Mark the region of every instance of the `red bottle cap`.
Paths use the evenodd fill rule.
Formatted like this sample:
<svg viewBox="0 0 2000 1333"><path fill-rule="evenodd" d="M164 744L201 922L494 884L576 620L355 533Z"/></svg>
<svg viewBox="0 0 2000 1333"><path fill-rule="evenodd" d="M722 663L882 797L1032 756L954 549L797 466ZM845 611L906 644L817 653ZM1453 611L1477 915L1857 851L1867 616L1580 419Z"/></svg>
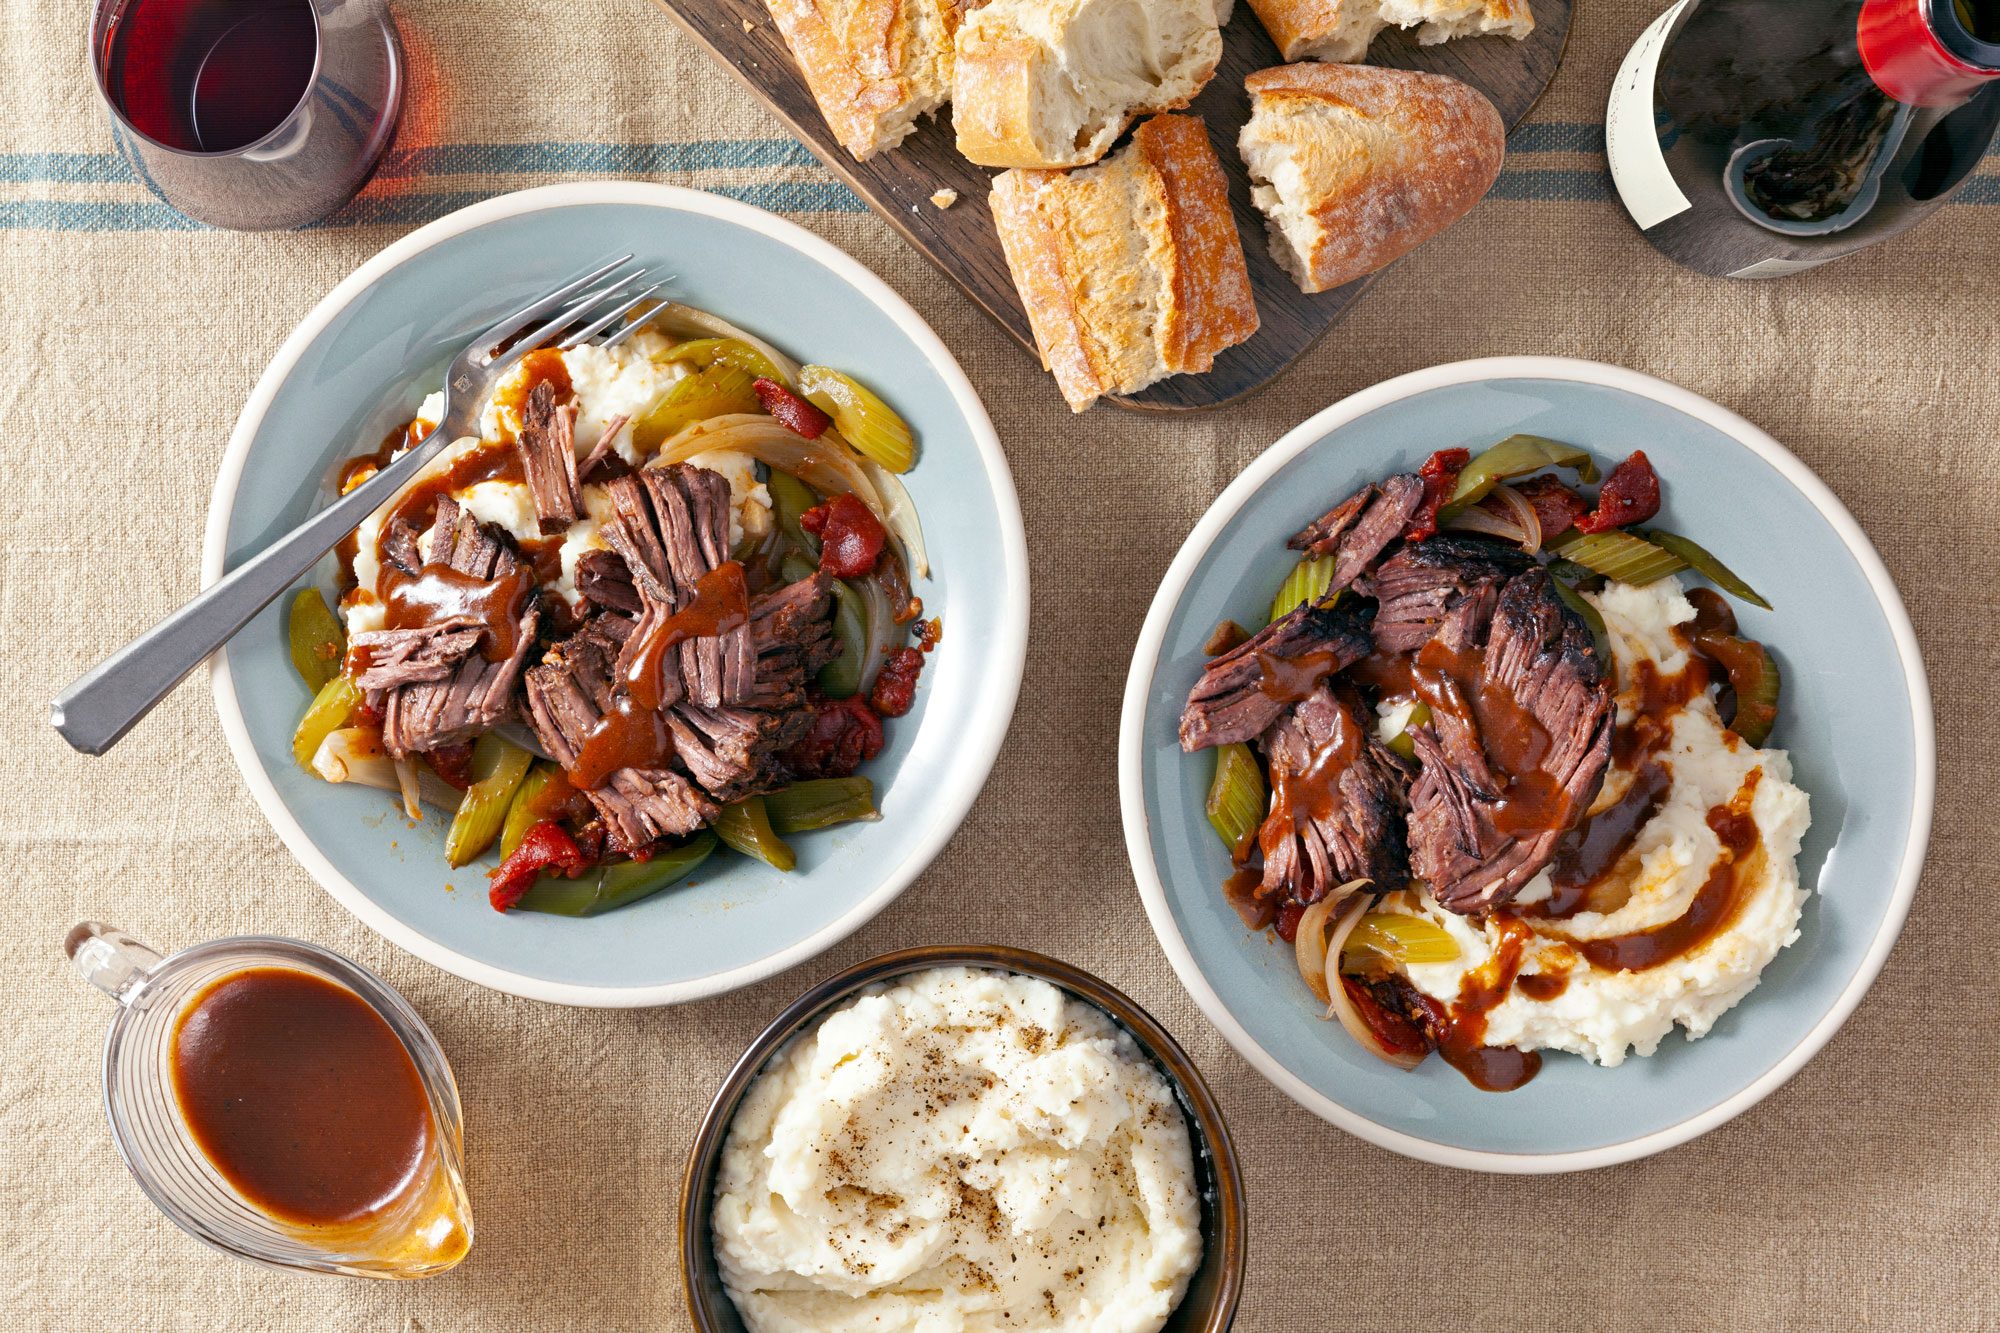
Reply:
<svg viewBox="0 0 2000 1333"><path fill-rule="evenodd" d="M1859 51L1871 78L1890 98L1911 105L1937 108L1959 106L2000 75L2000 66L1975 62L1966 55L2000 57L2000 49L1964 31L1951 0L1864 0L1858 26ZM1938 25L1943 24L1966 54L1954 50L1940 33ZM1942 11L1933 22L1933 8L1942 6Z"/></svg>

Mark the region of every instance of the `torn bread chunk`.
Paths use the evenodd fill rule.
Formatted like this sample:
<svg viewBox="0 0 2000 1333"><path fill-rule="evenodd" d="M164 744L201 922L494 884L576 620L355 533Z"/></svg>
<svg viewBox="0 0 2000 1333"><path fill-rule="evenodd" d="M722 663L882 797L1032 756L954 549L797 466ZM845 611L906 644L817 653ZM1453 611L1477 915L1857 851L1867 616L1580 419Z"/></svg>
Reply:
<svg viewBox="0 0 2000 1333"><path fill-rule="evenodd" d="M1354 65L1302 63L1258 71L1245 79L1253 107L1237 146L1251 177L1253 202L1267 219L1272 254L1307 293L1329 290L1379 270L1457 221L1483 197L1499 174L1505 151L1505 125L1490 101L1475 89L1442 75Z"/></svg>
<svg viewBox="0 0 2000 1333"><path fill-rule="evenodd" d="M1249 339L1259 323L1242 248L1229 207L1225 178L1201 120L1164 114L1140 124L1128 146L1096 167L1075 171L1011 170L996 178L990 199L997 229L1044 361L1073 410L1081 413L1103 394L1129 394L1169 375L1209 370L1218 352Z"/></svg>
<svg viewBox="0 0 2000 1333"><path fill-rule="evenodd" d="M766 0L766 5L799 66L831 131L856 160L864 160L906 138L922 115L933 113L948 100L952 85L953 40L965 12L977 0Z"/></svg>
<svg viewBox="0 0 2000 1333"><path fill-rule="evenodd" d="M1249 0L1253 10L1287 61L1316 60L1343 64L1363 61L1374 38L1386 27L1416 28L1419 44L1432 45L1456 38L1491 34L1523 38L1533 32L1534 22L1528 0Z"/></svg>
<svg viewBox="0 0 2000 1333"><path fill-rule="evenodd" d="M1378 0L1381 16L1388 24L1417 29L1417 39L1421 45L1434 45L1458 38L1498 34L1522 40L1534 31L1534 21L1528 0Z"/></svg>
<svg viewBox="0 0 2000 1333"><path fill-rule="evenodd" d="M1099 162L1126 127L1143 116L1187 106L1213 75L1223 52L1214 0L993 0L970 16L957 33L952 98L958 150L974 163L993 167L1058 168Z"/></svg>

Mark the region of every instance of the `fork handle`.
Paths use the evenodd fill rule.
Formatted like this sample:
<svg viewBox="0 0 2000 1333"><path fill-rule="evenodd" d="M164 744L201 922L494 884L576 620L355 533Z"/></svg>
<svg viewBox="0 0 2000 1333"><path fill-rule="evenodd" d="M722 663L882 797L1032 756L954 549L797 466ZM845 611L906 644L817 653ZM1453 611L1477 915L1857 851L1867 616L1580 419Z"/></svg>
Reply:
<svg viewBox="0 0 2000 1333"><path fill-rule="evenodd" d="M433 430L421 442L369 479L218 580L186 604L74 681L50 706L51 725L72 747L88 755L102 755L155 707L189 673L294 583L398 490L449 441L443 430Z"/></svg>

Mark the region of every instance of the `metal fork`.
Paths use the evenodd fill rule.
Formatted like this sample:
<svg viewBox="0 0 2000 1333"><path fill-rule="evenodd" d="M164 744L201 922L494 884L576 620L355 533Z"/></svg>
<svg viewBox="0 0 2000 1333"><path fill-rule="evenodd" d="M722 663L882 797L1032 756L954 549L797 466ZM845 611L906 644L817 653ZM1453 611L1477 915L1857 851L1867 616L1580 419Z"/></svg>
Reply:
<svg viewBox="0 0 2000 1333"><path fill-rule="evenodd" d="M51 725L72 747L86 754L101 755L119 740L198 665L299 579L454 440L476 434L482 406L499 379L523 357L608 303L612 306L555 344L566 351L607 328L664 287L669 279L645 285L646 268L614 277L633 257L628 253L599 266L516 311L473 339L446 371L442 420L421 441L369 479L233 570L180 609L73 682L50 706ZM625 340L652 316L647 310L600 341L611 347ZM530 334L521 331L543 320Z"/></svg>

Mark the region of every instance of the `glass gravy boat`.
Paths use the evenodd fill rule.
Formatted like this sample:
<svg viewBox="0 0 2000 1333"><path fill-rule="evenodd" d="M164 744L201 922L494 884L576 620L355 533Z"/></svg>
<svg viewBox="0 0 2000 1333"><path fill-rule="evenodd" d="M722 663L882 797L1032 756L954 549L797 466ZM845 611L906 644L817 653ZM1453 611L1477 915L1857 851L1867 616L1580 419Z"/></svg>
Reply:
<svg viewBox="0 0 2000 1333"><path fill-rule="evenodd" d="M114 927L88 921L71 929L64 949L85 979L120 1003L104 1047L103 1078L106 1108L116 1146L143 1191L176 1225L217 1250L275 1267L375 1278L421 1278L446 1271L466 1257L474 1231L462 1169L463 1133L459 1096L448 1064L430 1029L404 999L369 971L329 951L297 940L257 936L228 938L194 946L166 957ZM174 1046L181 1019L221 978L260 968L305 973L345 989L373 1010L400 1041L421 1083L431 1122L427 1143L406 1184L380 1208L356 1220L309 1227L273 1216L233 1187L200 1145L177 1098L173 1074Z"/></svg>

